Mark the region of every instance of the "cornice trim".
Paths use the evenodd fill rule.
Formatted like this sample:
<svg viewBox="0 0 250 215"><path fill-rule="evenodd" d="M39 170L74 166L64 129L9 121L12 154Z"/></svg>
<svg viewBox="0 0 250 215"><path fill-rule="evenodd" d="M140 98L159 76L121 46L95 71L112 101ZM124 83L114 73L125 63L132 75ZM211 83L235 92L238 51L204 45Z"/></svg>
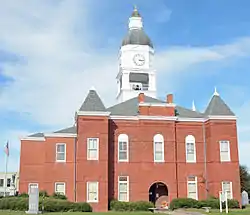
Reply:
<svg viewBox="0 0 250 215"><path fill-rule="evenodd" d="M69 133L45 133L44 136L47 137L63 137L68 138L77 137L77 134Z"/></svg>
<svg viewBox="0 0 250 215"><path fill-rule="evenodd" d="M238 117L232 116L212 116L200 118L187 118L183 117L167 116L150 116L146 115L130 116L120 116L112 115L111 114L110 119L117 120L161 120L165 121L167 120L171 121L188 122L205 122L209 120L236 120L237 118Z"/></svg>
<svg viewBox="0 0 250 215"><path fill-rule="evenodd" d="M153 103L141 102L137 105L140 106L145 106L160 107L176 107L176 105L172 103Z"/></svg>
<svg viewBox="0 0 250 215"><path fill-rule="evenodd" d="M237 117L235 116L222 116L224 115L210 116L210 114L207 118L211 120L237 120Z"/></svg>
<svg viewBox="0 0 250 215"><path fill-rule="evenodd" d="M76 112L78 116L108 116L112 113L110 112L108 112L94 111L78 111Z"/></svg>
<svg viewBox="0 0 250 215"><path fill-rule="evenodd" d="M45 138L43 137L23 137L19 139L22 141L27 141L25 140L32 141L41 141L39 142L44 141L45 141Z"/></svg>

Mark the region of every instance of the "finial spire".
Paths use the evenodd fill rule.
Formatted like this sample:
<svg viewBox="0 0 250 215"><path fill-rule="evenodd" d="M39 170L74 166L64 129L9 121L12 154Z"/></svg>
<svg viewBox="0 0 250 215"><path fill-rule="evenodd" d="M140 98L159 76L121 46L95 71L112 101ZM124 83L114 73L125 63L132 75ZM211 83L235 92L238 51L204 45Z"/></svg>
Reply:
<svg viewBox="0 0 250 215"><path fill-rule="evenodd" d="M93 85L90 89L90 90L95 91L96 91L95 87Z"/></svg>
<svg viewBox="0 0 250 215"><path fill-rule="evenodd" d="M193 99L192 106L192 110L195 111L196 111L196 109L195 104Z"/></svg>
<svg viewBox="0 0 250 215"><path fill-rule="evenodd" d="M134 5L134 9L131 17L141 17L139 13L136 5Z"/></svg>
<svg viewBox="0 0 250 215"><path fill-rule="evenodd" d="M219 96L219 92L218 94L216 86L214 88L214 96Z"/></svg>

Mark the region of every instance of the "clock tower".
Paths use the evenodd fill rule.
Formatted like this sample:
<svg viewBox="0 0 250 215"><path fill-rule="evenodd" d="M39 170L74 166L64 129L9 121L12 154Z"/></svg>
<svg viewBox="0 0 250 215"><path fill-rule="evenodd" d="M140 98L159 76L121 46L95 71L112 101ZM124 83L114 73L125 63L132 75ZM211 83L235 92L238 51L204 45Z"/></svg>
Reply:
<svg viewBox="0 0 250 215"><path fill-rule="evenodd" d="M118 92L116 98L118 102L122 102L135 97L142 92L146 95L155 98L156 96L156 78L155 71L153 67L153 62L154 52L153 45L151 41L144 31L142 19L137 9L135 8L129 20L128 26L129 26L128 32L123 40L122 45L119 52L119 71L117 77Z"/></svg>

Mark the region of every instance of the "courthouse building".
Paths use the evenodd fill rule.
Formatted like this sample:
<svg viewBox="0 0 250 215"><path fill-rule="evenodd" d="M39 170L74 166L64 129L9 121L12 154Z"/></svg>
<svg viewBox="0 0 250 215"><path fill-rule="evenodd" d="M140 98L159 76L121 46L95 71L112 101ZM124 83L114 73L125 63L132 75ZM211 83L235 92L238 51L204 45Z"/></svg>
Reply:
<svg viewBox="0 0 250 215"><path fill-rule="evenodd" d="M127 34L123 39L119 54L119 69L116 76L117 88L117 103L111 107L106 107L96 91L91 89L75 116L75 124L51 133L37 133L21 139L20 172L19 193L28 192L30 186L37 186L41 190L45 190L50 194L58 192L66 195L69 200L78 202L85 201L90 203L95 211L107 211L110 200L115 199L122 201L135 201L144 200L154 202L163 196L170 200L179 197L187 197L197 199L204 199L210 196L218 196L220 191L225 191L230 199L240 200L240 183L236 117L216 91L210 100L206 110L202 113L195 110L186 108L175 104L173 94L167 94L165 100L157 99L156 73L153 62L154 54L153 44L144 31L142 18L135 8L129 20Z"/></svg>

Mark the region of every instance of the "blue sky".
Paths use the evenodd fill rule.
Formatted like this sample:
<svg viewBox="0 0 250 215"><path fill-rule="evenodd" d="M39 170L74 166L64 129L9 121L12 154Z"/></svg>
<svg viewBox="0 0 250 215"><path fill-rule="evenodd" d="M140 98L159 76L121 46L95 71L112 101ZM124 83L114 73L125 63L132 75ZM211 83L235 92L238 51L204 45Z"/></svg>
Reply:
<svg viewBox="0 0 250 215"><path fill-rule="evenodd" d="M250 149L250 87L249 83L250 75L250 17L248 9L250 5L248 0L235 1L217 0L202 1L198 0L133 0L121 1L111 0L107 1L91 0L42 0L21 0L1 2L0 13L0 127L1 131L0 140L2 147L9 139L10 148L9 170L16 171L19 165L20 137L38 131L53 131L73 124L74 113L83 101L89 89L94 85L107 107L113 104L116 92L116 83L115 79L118 63L117 58L122 39L126 33L128 19L135 3L143 17L145 30L153 42L156 51L155 64L157 71L157 78L158 96L164 99L167 93L173 92L175 102L180 105L191 108L193 99L198 110L203 111L208 103L216 86L221 96L238 116L238 126L240 157L240 163L250 166L248 156ZM4 152L0 149L0 171L4 171Z"/></svg>

